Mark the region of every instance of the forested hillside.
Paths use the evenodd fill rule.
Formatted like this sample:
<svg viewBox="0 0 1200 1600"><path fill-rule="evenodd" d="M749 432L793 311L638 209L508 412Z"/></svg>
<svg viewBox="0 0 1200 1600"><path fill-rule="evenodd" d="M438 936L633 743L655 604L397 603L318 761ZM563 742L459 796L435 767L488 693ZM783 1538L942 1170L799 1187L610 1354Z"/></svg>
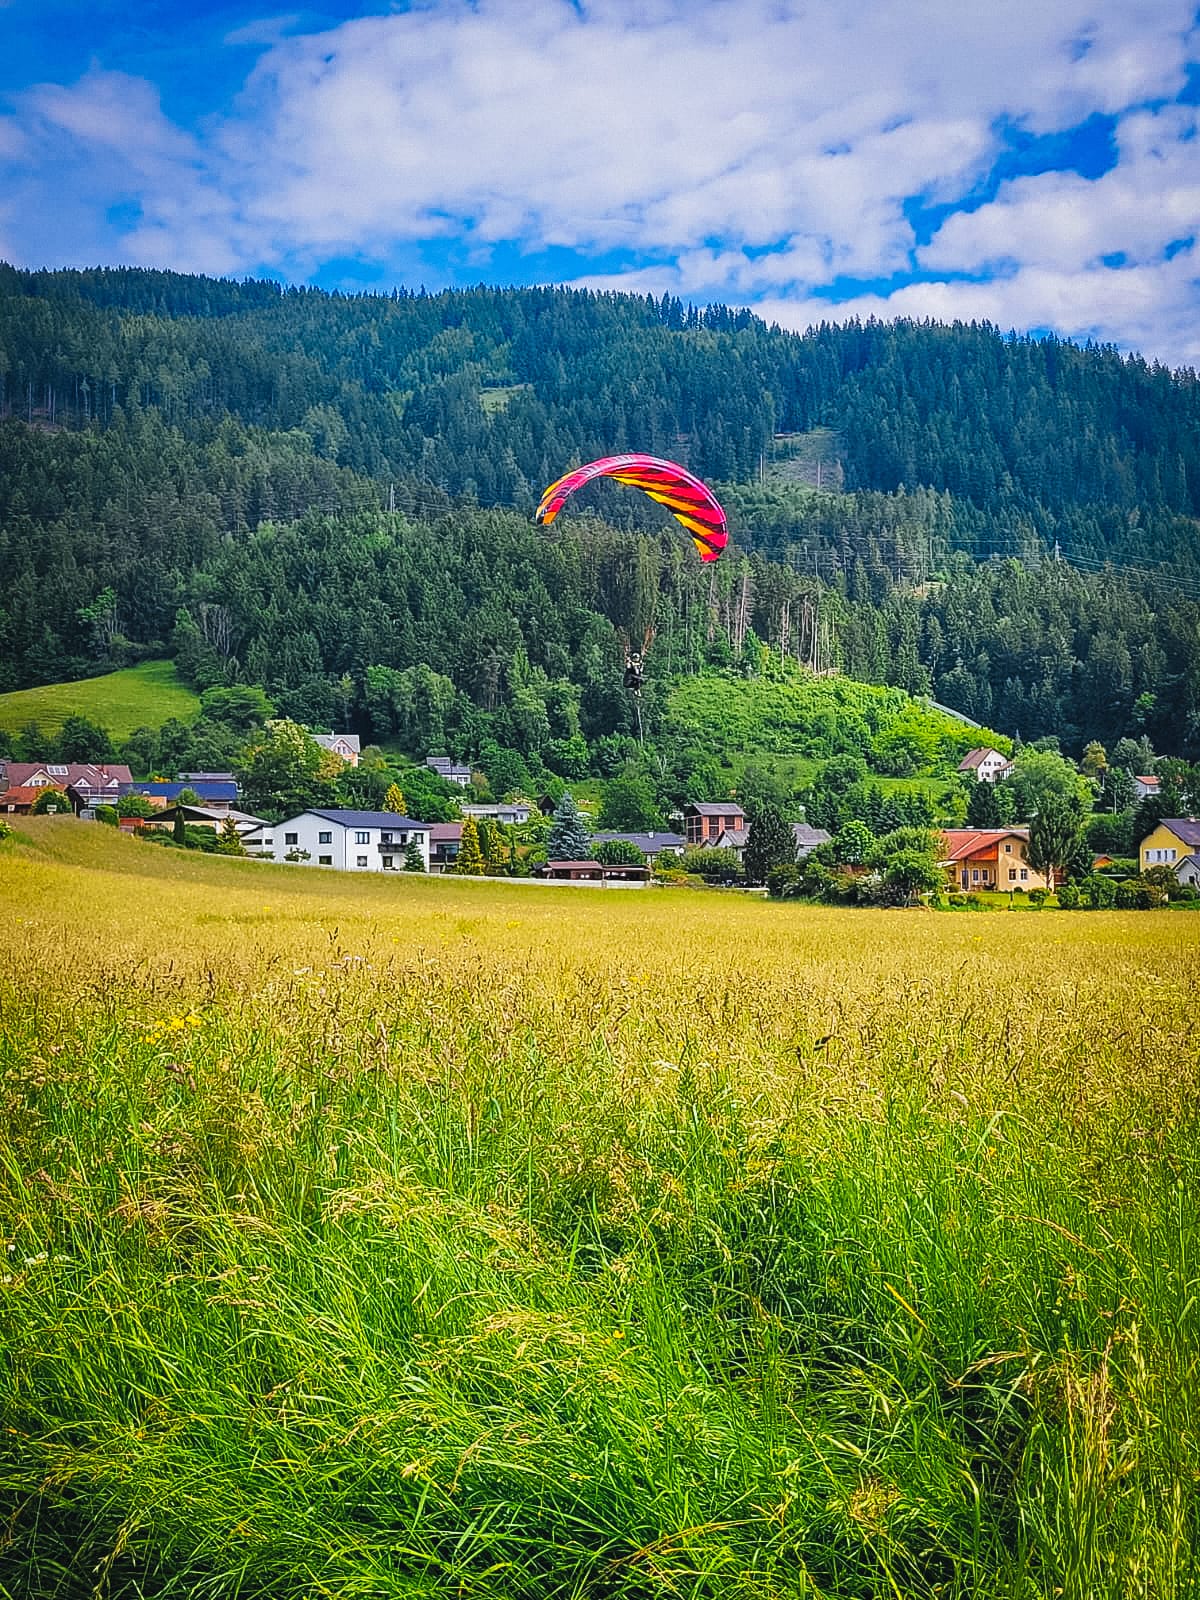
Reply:
<svg viewBox="0 0 1200 1600"><path fill-rule="evenodd" d="M732 664L754 672L760 645L873 682L891 682L1028 739L1055 733L1067 744L1147 733L1161 751L1195 754L1200 729L1200 389L1194 376L1059 342L1004 338L991 328L869 324L790 335L726 308L546 289L357 298L132 270L32 274L0 269L0 689L51 681L169 651L198 685L241 679L261 684L293 715L326 722L339 706L368 719L371 671L433 670L480 710L530 714L548 737L596 739L629 730L629 705L620 688L621 637L657 628L648 711L664 676ZM720 485L737 546L712 577L642 496L600 487L546 537L527 522L540 488L576 460L630 447L679 458ZM821 490L796 478L815 429L829 458Z"/></svg>

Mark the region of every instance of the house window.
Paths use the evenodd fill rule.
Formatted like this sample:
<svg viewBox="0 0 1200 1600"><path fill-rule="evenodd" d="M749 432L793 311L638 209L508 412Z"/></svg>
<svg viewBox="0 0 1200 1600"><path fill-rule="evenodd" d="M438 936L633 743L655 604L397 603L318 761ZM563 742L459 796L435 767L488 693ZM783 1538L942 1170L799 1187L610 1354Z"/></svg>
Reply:
<svg viewBox="0 0 1200 1600"><path fill-rule="evenodd" d="M332 844L332 831L324 831L318 833L318 844Z"/></svg>
<svg viewBox="0 0 1200 1600"><path fill-rule="evenodd" d="M384 855L382 858L382 865L384 870L393 870L394 857L390 855Z"/></svg>
<svg viewBox="0 0 1200 1600"><path fill-rule="evenodd" d="M424 835L419 833L414 833L412 836L412 842L419 846L424 843Z"/></svg>
<svg viewBox="0 0 1200 1600"><path fill-rule="evenodd" d="M1027 869L1023 868L1020 871L1020 876L1022 881L1026 881L1029 875Z"/></svg>
<svg viewBox="0 0 1200 1600"><path fill-rule="evenodd" d="M1011 843L1006 843L1004 847L1006 853L1012 854L1012 847Z"/></svg>
<svg viewBox="0 0 1200 1600"><path fill-rule="evenodd" d="M368 865L368 857L364 855L358 855L356 858L357 867L362 868L366 868Z"/></svg>
<svg viewBox="0 0 1200 1600"><path fill-rule="evenodd" d="M1009 881L1015 881L1017 878L1017 870L1014 868L1010 868L1008 873Z"/></svg>
<svg viewBox="0 0 1200 1600"><path fill-rule="evenodd" d="M360 845L369 843L369 831L356 831L355 836L355 843Z"/></svg>
<svg viewBox="0 0 1200 1600"><path fill-rule="evenodd" d="M273 847L273 839L269 838L265 838L260 842L266 847Z"/></svg>
<svg viewBox="0 0 1200 1600"><path fill-rule="evenodd" d="M292 846L298 845L298 833L288 831L285 835L285 845Z"/></svg>
<svg viewBox="0 0 1200 1600"><path fill-rule="evenodd" d="M393 840L391 831L384 831L381 835L381 844L385 845L389 845L393 843Z"/></svg>
<svg viewBox="0 0 1200 1600"><path fill-rule="evenodd" d="M332 865L332 856L328 855L320 855L318 858L318 864L323 865Z"/></svg>
<svg viewBox="0 0 1200 1600"><path fill-rule="evenodd" d="M972 882L979 882L980 874L979 869L972 869Z"/></svg>

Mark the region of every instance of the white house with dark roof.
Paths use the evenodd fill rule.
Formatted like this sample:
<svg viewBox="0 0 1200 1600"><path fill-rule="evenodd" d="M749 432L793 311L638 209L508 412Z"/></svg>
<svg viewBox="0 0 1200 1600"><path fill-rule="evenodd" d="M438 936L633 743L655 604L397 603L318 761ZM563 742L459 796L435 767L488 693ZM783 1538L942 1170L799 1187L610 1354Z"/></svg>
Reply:
<svg viewBox="0 0 1200 1600"><path fill-rule="evenodd" d="M421 855L423 870L429 871L430 825L395 813L336 809L307 811L274 825L266 824L243 835L243 843L247 851L259 859L300 862L305 865L330 867L346 871L404 871L407 848L414 844Z"/></svg>
<svg viewBox="0 0 1200 1600"><path fill-rule="evenodd" d="M447 781L464 788L471 787L471 769L469 765L454 762L450 757L442 755L426 756L425 766Z"/></svg>
<svg viewBox="0 0 1200 1600"><path fill-rule="evenodd" d="M980 747L968 752L958 764L958 771L965 776L969 776L980 782L994 783L1007 776L1012 764L1010 758L993 749Z"/></svg>

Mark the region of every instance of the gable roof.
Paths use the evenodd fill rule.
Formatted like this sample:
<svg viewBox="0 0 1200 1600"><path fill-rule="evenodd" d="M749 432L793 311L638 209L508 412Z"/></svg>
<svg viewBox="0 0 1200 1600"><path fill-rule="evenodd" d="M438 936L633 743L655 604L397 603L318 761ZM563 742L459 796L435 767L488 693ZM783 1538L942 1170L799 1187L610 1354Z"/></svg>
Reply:
<svg viewBox="0 0 1200 1600"><path fill-rule="evenodd" d="M28 784L28 780L39 772L45 772L56 788L78 785L89 788L111 788L132 783L132 775L128 766L123 764L24 762L9 761L4 765L9 786L18 787Z"/></svg>
<svg viewBox="0 0 1200 1600"><path fill-rule="evenodd" d="M702 816L744 816L745 814L741 807L731 800L723 803L711 803L705 802L691 803L685 807L685 814L690 812Z"/></svg>
<svg viewBox="0 0 1200 1600"><path fill-rule="evenodd" d="M361 750L360 738L357 734L343 733L332 733L330 734L315 734L311 735L314 741L324 749L334 750L340 743L358 754Z"/></svg>
<svg viewBox="0 0 1200 1600"><path fill-rule="evenodd" d="M826 830L803 823L798 822L792 824L792 831L798 848L815 848L820 845L831 841L832 835Z"/></svg>
<svg viewBox="0 0 1200 1600"><path fill-rule="evenodd" d="M1028 841L1028 828L1005 828L980 830L958 829L941 830L947 853L942 859L948 861L968 859L974 855L995 845L1007 838L1017 838L1024 842Z"/></svg>
<svg viewBox="0 0 1200 1600"><path fill-rule="evenodd" d="M715 843L718 848L743 848L748 841L749 829L745 827L741 828L723 829L717 837Z"/></svg>
<svg viewBox="0 0 1200 1600"><path fill-rule="evenodd" d="M1166 828L1185 844L1195 849L1200 846L1200 820L1194 819L1171 819L1163 818L1159 825Z"/></svg>
<svg viewBox="0 0 1200 1600"><path fill-rule="evenodd" d="M430 844L461 842L463 824L459 822L430 823L429 830Z"/></svg>
<svg viewBox="0 0 1200 1600"><path fill-rule="evenodd" d="M1002 761L1008 762L1008 758L1001 753L989 747L978 747L968 752L959 763L958 767L959 771L975 770L989 757L997 757Z"/></svg>

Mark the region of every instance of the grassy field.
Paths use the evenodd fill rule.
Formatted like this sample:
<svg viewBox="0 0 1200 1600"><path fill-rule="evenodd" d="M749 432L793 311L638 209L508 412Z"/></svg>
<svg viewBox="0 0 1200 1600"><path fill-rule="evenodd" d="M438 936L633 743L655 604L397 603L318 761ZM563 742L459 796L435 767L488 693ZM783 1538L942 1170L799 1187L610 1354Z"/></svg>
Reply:
<svg viewBox="0 0 1200 1600"><path fill-rule="evenodd" d="M1200 923L1156 914L962 917L810 908L683 891L542 890L478 881L360 878L171 853L61 819L34 820L0 850L0 1237L0 1594L7 1600L401 1600L518 1599L1188 1600L1200 1591L1200 1204L1194 980ZM86 939L67 931L86 906Z"/></svg>
<svg viewBox="0 0 1200 1600"><path fill-rule="evenodd" d="M56 730L69 715L81 715L121 740L141 726L157 728L171 718L190 719L199 707L199 699L177 676L171 661L153 661L97 677L0 694L0 730L16 732L32 721L47 732Z"/></svg>

